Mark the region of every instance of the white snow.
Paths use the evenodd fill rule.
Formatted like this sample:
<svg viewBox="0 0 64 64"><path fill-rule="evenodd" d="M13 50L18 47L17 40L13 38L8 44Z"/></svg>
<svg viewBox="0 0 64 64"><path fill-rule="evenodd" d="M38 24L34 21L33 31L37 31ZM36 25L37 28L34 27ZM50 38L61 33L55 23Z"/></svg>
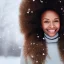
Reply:
<svg viewBox="0 0 64 64"><path fill-rule="evenodd" d="M20 64L20 57L8 57L0 56L0 64Z"/></svg>

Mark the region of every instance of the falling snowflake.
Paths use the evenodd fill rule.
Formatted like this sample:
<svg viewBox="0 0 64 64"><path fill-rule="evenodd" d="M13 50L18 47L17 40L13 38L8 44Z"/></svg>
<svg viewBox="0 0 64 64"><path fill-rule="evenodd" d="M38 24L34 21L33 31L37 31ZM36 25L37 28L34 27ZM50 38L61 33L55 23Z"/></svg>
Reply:
<svg viewBox="0 0 64 64"><path fill-rule="evenodd" d="M35 62L38 63L38 61Z"/></svg>
<svg viewBox="0 0 64 64"><path fill-rule="evenodd" d="M63 8L60 9L63 10Z"/></svg>
<svg viewBox="0 0 64 64"><path fill-rule="evenodd" d="M31 58L34 58L33 54L32 56L31 54Z"/></svg>
<svg viewBox="0 0 64 64"><path fill-rule="evenodd" d="M60 0L59 2L61 3L63 1Z"/></svg>
<svg viewBox="0 0 64 64"><path fill-rule="evenodd" d="M36 37L39 38L39 36Z"/></svg>
<svg viewBox="0 0 64 64"><path fill-rule="evenodd" d="M41 54L44 55L45 55L45 53Z"/></svg>
<svg viewBox="0 0 64 64"><path fill-rule="evenodd" d="M35 0L32 1L34 2Z"/></svg>
<svg viewBox="0 0 64 64"><path fill-rule="evenodd" d="M41 3L43 3L43 0L40 0Z"/></svg>

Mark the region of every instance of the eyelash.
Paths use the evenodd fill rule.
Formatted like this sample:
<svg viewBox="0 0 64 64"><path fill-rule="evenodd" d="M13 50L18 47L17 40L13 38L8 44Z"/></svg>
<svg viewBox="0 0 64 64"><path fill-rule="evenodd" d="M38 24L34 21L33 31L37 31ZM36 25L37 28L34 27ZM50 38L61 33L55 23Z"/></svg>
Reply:
<svg viewBox="0 0 64 64"><path fill-rule="evenodd" d="M49 21L44 21L44 23L49 23Z"/></svg>
<svg viewBox="0 0 64 64"><path fill-rule="evenodd" d="M44 21L44 23L49 23L49 21ZM60 22L56 20L56 21L53 22Z"/></svg>
<svg viewBox="0 0 64 64"><path fill-rule="evenodd" d="M56 20L56 21L53 22L60 22Z"/></svg>

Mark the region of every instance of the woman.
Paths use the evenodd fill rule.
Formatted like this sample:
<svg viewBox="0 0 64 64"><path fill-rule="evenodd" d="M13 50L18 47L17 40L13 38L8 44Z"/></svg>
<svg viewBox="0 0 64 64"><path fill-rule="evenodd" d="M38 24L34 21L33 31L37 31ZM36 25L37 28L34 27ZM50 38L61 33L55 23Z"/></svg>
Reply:
<svg viewBox="0 0 64 64"><path fill-rule="evenodd" d="M61 5L55 4L55 2L57 3L56 1L50 2L48 0L48 3L42 4L43 1L37 0L38 1L32 0L34 1L30 0L26 1L28 0L24 1L23 2L20 7L20 13L21 11L20 20L21 31L24 33L25 37L25 42L22 48L21 55L21 64L63 64L64 62L64 42L63 37L64 39L63 30L64 27L63 24L62 11L60 10L60 6Z"/></svg>

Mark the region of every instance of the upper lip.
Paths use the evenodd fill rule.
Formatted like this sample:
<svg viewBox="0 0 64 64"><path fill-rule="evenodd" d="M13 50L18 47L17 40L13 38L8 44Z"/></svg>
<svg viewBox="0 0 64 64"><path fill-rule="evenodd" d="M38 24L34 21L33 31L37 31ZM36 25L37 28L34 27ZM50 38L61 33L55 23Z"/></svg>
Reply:
<svg viewBox="0 0 64 64"><path fill-rule="evenodd" d="M49 30L57 30L55 29L46 29Z"/></svg>

